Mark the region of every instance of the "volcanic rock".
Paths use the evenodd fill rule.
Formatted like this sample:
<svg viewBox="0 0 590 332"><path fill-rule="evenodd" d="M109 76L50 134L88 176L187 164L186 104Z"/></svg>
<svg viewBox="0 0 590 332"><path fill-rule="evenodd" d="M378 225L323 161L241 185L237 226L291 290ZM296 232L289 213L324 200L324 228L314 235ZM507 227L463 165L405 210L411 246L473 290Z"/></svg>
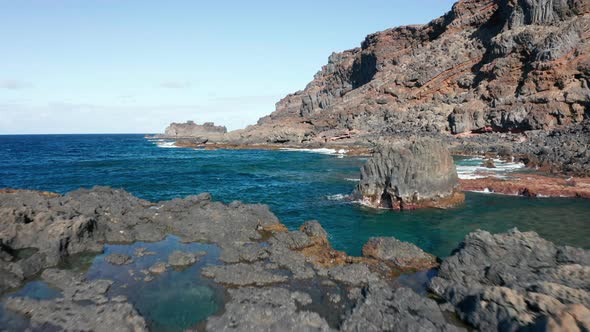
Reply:
<svg viewBox="0 0 590 332"><path fill-rule="evenodd" d="M161 274L167 271L169 266L167 263L162 262L158 262L156 263L150 267L149 267L148 271L153 274Z"/></svg>
<svg viewBox="0 0 590 332"><path fill-rule="evenodd" d="M164 136L172 138L181 138L185 139L184 142L197 143L194 139L199 139L201 143L206 142L208 139L217 140L221 139L227 131L226 127L222 126L217 126L211 122L206 122L201 125L197 124L192 121L188 121L185 123L172 123L166 128Z"/></svg>
<svg viewBox="0 0 590 332"><path fill-rule="evenodd" d="M106 261L111 264L116 265L124 265L131 264L133 261L132 257L128 255L122 254L112 254L105 257L105 261Z"/></svg>
<svg viewBox="0 0 590 332"><path fill-rule="evenodd" d="M212 317L207 323L207 330L214 331L291 331L295 330L314 331L332 331L326 321L316 313L298 309L298 306L310 304L312 300L308 294L299 292L292 292L283 288L273 288L261 289L248 287L230 291L231 300L226 306L224 314L219 317Z"/></svg>
<svg viewBox="0 0 590 332"><path fill-rule="evenodd" d="M463 194L457 190L458 184L458 177L452 157L446 147L441 143L431 139L417 139L412 141L396 142L383 142L376 150L374 154L361 169L361 178L357 188L364 204L372 207L405 210L428 207L446 208L462 202L464 198Z"/></svg>
<svg viewBox="0 0 590 332"><path fill-rule="evenodd" d="M559 246L543 239L533 232L522 233L515 229L507 233L494 235L484 231L479 231L469 234L452 255L441 264L438 276L431 281L430 287L432 291L454 305L460 318L483 331L512 330L534 326L547 326L565 320L567 311L586 312L590 304L590 251ZM567 319L581 327L587 321L587 317L567 314ZM574 309L569 305L578 305L586 308Z"/></svg>
<svg viewBox="0 0 590 332"><path fill-rule="evenodd" d="M104 280L87 281L78 275L68 271L51 269L43 272L42 278L53 286L62 290L62 297L48 300L38 300L20 297L11 297L4 302L7 309L18 312L29 317L34 328L40 330L51 330L55 329L71 331L147 331L147 325L144 318L140 316L131 304L127 303L125 299L120 297L114 298L107 298L106 293L112 282Z"/></svg>
<svg viewBox="0 0 590 332"><path fill-rule="evenodd" d="M546 133L558 130L573 131L569 136L583 134L577 125L589 117L590 97L590 29L590 6L587 0L556 1L548 0L460 0L444 15L427 24L396 27L368 35L359 47L330 55L327 62L303 90L288 95L277 103L275 112L258 120L257 124L244 129L228 133L224 139L242 144L280 144L306 146L338 144L351 146L364 145L379 137L406 138L410 135L432 136L453 142L460 151L464 143L477 142L485 153L502 144L533 151L527 153L539 153L543 146L535 140L511 141L510 137L483 133ZM567 159L572 166L571 171L579 175L588 174L587 153L579 152L585 146L576 139L560 150L550 148L539 159L548 167L560 167L559 159ZM466 137L456 141L450 134L485 134L487 142L480 142L478 137Z"/></svg>
<svg viewBox="0 0 590 332"><path fill-rule="evenodd" d="M352 313L343 324L342 331L448 331L464 331L462 329L447 323L440 308L433 300L420 296L408 288L393 289L379 283L375 283L365 288Z"/></svg>
<svg viewBox="0 0 590 332"><path fill-rule="evenodd" d="M410 243L400 241L392 237L380 237L376 238L370 238L368 242L363 246L362 250L363 256L374 258L384 261L390 262L396 267L403 270L424 270L432 268L438 265L436 257L423 251L423 250Z"/></svg>
<svg viewBox="0 0 590 332"><path fill-rule="evenodd" d="M259 286L264 285L284 282L288 280L287 276L281 274L277 271L267 269L260 263L249 264L241 263L236 264L219 266L210 266L206 267L202 270L202 274L207 277L212 278L217 282L222 284L240 286L255 285Z"/></svg>
<svg viewBox="0 0 590 332"><path fill-rule="evenodd" d="M168 260L168 264L174 267L184 267L192 265L198 261L199 257L206 255L206 252L199 252L195 253L189 252L175 251L169 255Z"/></svg>

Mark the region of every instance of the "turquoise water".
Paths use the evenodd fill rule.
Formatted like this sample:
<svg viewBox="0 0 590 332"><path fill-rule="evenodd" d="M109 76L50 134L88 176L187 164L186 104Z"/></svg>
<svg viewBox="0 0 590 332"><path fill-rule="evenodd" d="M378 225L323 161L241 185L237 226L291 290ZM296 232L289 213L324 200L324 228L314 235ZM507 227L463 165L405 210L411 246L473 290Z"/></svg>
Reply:
<svg viewBox="0 0 590 332"><path fill-rule="evenodd" d="M425 210L400 213L368 209L341 198L353 190L364 158L346 157L305 152L283 151L209 151L160 147L139 135L41 135L37 136L0 136L0 187L10 187L45 190L63 193L82 187L106 185L125 189L138 196L152 201L163 200L204 192L212 192L214 199L225 201L240 200L245 202L269 204L272 210L289 228L294 229L310 218L319 220L326 229L335 248L357 255L368 238L372 236L394 236L402 240L410 241L439 256L446 256L461 241L465 234L479 228L498 233L517 226L520 230L535 230L548 239L558 243L590 248L590 202L579 199L533 199L484 194L468 193L464 205L448 210ZM467 164L473 161L460 161Z"/></svg>
<svg viewBox="0 0 590 332"><path fill-rule="evenodd" d="M145 243L139 242L132 245L108 245L104 253L95 258L86 273L87 279L106 279L115 281L109 291L109 295L114 297L120 295L126 296L142 316L146 318L151 328L160 331L177 331L193 326L219 311L223 307L224 292L222 288L209 279L202 277L200 271L205 265L218 264L219 248L213 245L199 244L195 243L187 244L180 243L176 237L168 236L164 241L153 243ZM141 273L158 262L166 262L170 254L176 250L187 252L206 252L195 265L182 269L170 268L162 274L154 275L152 281L143 281L147 274ZM112 265L104 261L104 257L113 253L120 253L133 256L134 262L128 265L118 266ZM137 256L133 254L137 248L144 248L155 255Z"/></svg>

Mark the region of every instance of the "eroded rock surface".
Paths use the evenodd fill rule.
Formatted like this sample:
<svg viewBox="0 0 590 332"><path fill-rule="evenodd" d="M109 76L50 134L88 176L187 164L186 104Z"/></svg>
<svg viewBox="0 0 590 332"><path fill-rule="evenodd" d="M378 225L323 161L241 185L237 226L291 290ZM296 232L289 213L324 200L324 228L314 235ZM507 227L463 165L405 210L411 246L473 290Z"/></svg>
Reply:
<svg viewBox="0 0 590 332"><path fill-rule="evenodd" d="M438 276L433 279L430 286L433 291L454 305L460 317L482 331L515 330L535 326L548 326L569 319L572 327L585 326L587 318L584 314L590 306L590 252L586 250L556 245L541 238L534 232L521 233L516 229L507 233L494 235L484 231L469 234L453 255L442 262ZM581 314L571 315L570 310Z"/></svg>
<svg viewBox="0 0 590 332"><path fill-rule="evenodd" d="M448 323L436 302L430 299L420 296L410 289L406 288L393 289L382 284L375 283L365 288L362 295L358 300L353 311L343 324L342 331L462 331L463 329Z"/></svg>
<svg viewBox="0 0 590 332"><path fill-rule="evenodd" d="M132 263L133 261L132 257L128 255L124 254L111 254L107 256L106 255L105 260L109 263L115 265L127 265Z"/></svg>
<svg viewBox="0 0 590 332"><path fill-rule="evenodd" d="M436 257L426 252L414 245L410 243L400 241L392 237L380 237L376 238L370 238L367 243L363 246L362 250L363 256L375 258L383 261L390 262L395 266L403 270L425 270L436 267L438 265Z"/></svg>
<svg viewBox="0 0 590 332"><path fill-rule="evenodd" d="M374 154L361 169L361 175L357 190L364 204L374 207L401 210L408 210L427 207L449 207L463 202L464 196L458 189L458 178L453 159L444 144L431 139L417 139L407 142L382 142L377 148Z"/></svg>
<svg viewBox="0 0 590 332"><path fill-rule="evenodd" d="M316 313L302 310L298 310L298 306L310 304L312 300L308 294L297 292L291 292L286 289L273 287L265 289L249 288L243 288L230 291L231 300L226 306L226 311L222 316L209 319L206 330L215 331L291 331L297 330L306 331L332 331L326 321Z"/></svg>
<svg viewBox="0 0 590 332"><path fill-rule="evenodd" d="M138 241L154 242L163 240L167 234L175 234L186 242L214 242L225 248L239 247L262 238L259 228L281 225L276 217L264 205L246 205L236 202L229 205L211 201L211 195L205 194L158 203L153 203L139 199L124 191L103 187L98 187L91 189L80 189L63 196L33 191L11 191L0 194L0 259L4 262L0 267L0 291L18 286L26 279L49 267L55 266L66 257L77 253L102 252L104 243L132 243ZM33 254L23 259L16 259L17 250L30 250Z"/></svg>
<svg viewBox="0 0 590 332"><path fill-rule="evenodd" d="M394 276L401 267L412 269L431 268L434 257L409 244L390 238L374 238L365 246L364 257L352 257L331 248L326 232L317 220L306 222L297 230L288 231L265 206L243 204L237 201L227 204L213 202L208 194L155 203L140 200L123 191L99 187L75 191L63 196L31 191L7 191L0 194L0 241L0 280L5 289L22 285L24 275L41 274L42 279L51 286L60 289L62 297L44 300L16 297L4 299L2 305L29 318L32 325L41 329L90 330L145 330L146 321L123 296L110 297L111 280L87 280L75 273L48 267L83 249L101 249L103 244L111 242L159 241L169 234L174 234L185 242L204 242L215 244L221 250L218 262L200 269L200 273L227 288L229 297L224 310L206 321L206 330L343 330L347 331L399 329L413 331L435 330L452 331L460 329L447 319L455 310L462 320L482 330L530 328L552 329L584 328L589 305L590 255L586 250L554 245L532 233L513 232L497 235L481 232L471 234L452 256L442 263L439 274L429 286L440 299L440 304L395 282ZM136 282L155 280L153 274L166 273L170 265L192 264L198 253L176 252L137 274ZM91 229L75 227L83 220L95 220ZM151 254L144 248L136 248L136 258ZM30 255L17 259L16 251L26 249ZM58 241L61 245L58 250L44 241ZM116 262L125 261L131 257L117 256ZM32 241L34 232L42 241Z"/></svg>
<svg viewBox="0 0 590 332"><path fill-rule="evenodd" d="M70 272L49 269L43 272L42 278L51 285L62 290L62 297L50 300L39 300L17 297L10 298L5 301L6 308L23 314L30 318L33 327L42 330L87 331L147 331L147 326L144 318L140 316L131 304L123 297L109 298L106 293L112 282L105 280L85 281L83 277Z"/></svg>
<svg viewBox="0 0 590 332"><path fill-rule="evenodd" d="M197 253L189 252L175 251L169 255L168 260L168 265L175 267L186 267L192 265L197 262L200 257L206 255L206 252L195 252Z"/></svg>

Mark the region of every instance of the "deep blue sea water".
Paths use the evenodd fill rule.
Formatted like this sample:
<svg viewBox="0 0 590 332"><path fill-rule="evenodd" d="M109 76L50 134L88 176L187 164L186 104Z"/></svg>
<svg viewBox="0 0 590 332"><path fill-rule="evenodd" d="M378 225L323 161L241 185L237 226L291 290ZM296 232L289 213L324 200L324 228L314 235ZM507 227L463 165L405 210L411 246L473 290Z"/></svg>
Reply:
<svg viewBox="0 0 590 332"><path fill-rule="evenodd" d="M521 230L532 230L557 243L590 248L590 201L578 199L546 198L534 199L475 193L467 193L465 204L454 209L395 212L371 209L340 199L353 190L364 158L347 157L296 151L224 150L211 151L161 147L139 135L32 135L28 136L0 136L0 187L35 189L65 193L83 186L106 185L125 189L138 196L153 201L163 200L210 191L215 199L227 202L238 200L251 203L265 203L290 229L295 229L306 220L317 219L325 227L335 248L357 255L368 238L372 236L394 236L402 240L410 241L439 256L447 256L468 232L478 229L500 232L516 226Z"/></svg>
<svg viewBox="0 0 590 332"><path fill-rule="evenodd" d="M465 205L447 210L427 210L400 212L370 209L344 199L355 187L360 167L366 159L296 151L226 150L210 151L161 147L139 135L41 135L37 136L0 136L0 187L35 189L64 193L82 187L106 185L125 189L138 196L153 201L164 200L210 191L214 198L226 202L237 200L252 203L266 203L288 228L297 229L305 220L318 219L328 232L333 247L357 256L370 236L392 236L415 243L427 251L443 257L449 254L467 233L479 228L498 233L517 226L520 230L535 230L548 239L557 243L590 248L590 202L579 199L530 199L487 194L467 193ZM199 273L206 264L217 264L219 250L215 245L179 243L175 237L170 236L158 243L136 243L132 245L107 245L103 254L74 256L60 267L83 271L89 280L104 278L114 281L108 296L124 295L147 320L151 330L161 331L181 331L200 323L223 308L224 292L220 287ZM157 261L165 261L173 250L208 252L198 263L184 270L169 270L149 281L144 280L144 271ZM60 292L40 280L31 280L20 289L1 296L23 296L38 299L48 299L61 296ZM0 330L23 330L30 327L27 318L6 310L0 304ZM136 257L131 265L114 266L105 262L104 257L111 253L133 254L139 246L154 252L154 256ZM402 276L397 280L401 284L419 289L431 276L428 271L417 275ZM467 174L482 161L465 158L456 158L462 173ZM510 169L512 165L499 166L497 170Z"/></svg>

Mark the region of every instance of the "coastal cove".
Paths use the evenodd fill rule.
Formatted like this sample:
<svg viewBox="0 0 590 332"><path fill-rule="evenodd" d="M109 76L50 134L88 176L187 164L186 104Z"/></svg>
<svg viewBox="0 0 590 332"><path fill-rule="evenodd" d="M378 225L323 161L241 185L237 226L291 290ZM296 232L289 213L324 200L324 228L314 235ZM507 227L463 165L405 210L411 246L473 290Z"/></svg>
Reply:
<svg viewBox="0 0 590 332"><path fill-rule="evenodd" d="M317 219L326 230L333 247L353 255L359 255L363 244L372 236L391 236L416 244L424 250L440 257L447 257L466 234L477 229L484 229L496 234L517 226L522 231L533 230L554 243L589 248L590 230L585 224L590 208L587 200L558 198L523 198L481 193L467 193L465 204L452 209L397 212L369 209L346 199L354 189L361 165L365 162L365 158L299 151L244 150L202 150L167 148L147 140L141 135L36 135L32 136L0 136L0 154L4 158L0 168L0 187L32 189L64 193L83 187L105 185L124 189L137 196L152 201L161 201L210 191L214 199L228 203L234 200L266 204L289 229L296 229L307 220ZM466 158L457 158L456 163L464 171L475 162Z"/></svg>

